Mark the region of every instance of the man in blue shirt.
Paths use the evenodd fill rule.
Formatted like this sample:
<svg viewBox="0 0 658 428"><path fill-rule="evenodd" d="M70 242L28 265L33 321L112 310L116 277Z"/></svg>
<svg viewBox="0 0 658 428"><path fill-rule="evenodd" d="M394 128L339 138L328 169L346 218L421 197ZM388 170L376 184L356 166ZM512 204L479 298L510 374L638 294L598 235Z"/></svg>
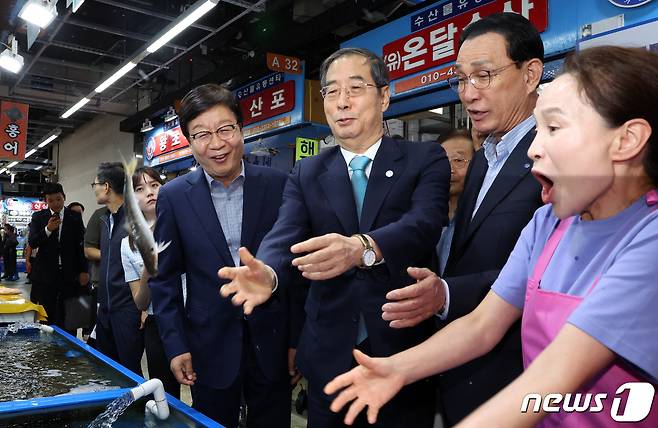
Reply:
<svg viewBox="0 0 658 428"><path fill-rule="evenodd" d="M515 13L503 13L489 16L468 26L461 35L456 67L457 75L450 80L451 87L456 90L477 131L487 135L482 148L473 156L454 221L455 228L449 256L441 279L427 269L420 270L417 276L419 283L390 292L387 297L390 302L383 306L383 316L395 328L406 328L436 314L441 326L470 312L483 300L514 247L521 231L541 204L541 187L530 173L532 163L526 155L535 134L535 120L532 114L538 96L536 90L543 72L543 44L537 31L527 19ZM522 373L520 334L518 322L489 354L440 375L439 386L444 416L449 425L454 425Z"/></svg>
<svg viewBox="0 0 658 428"><path fill-rule="evenodd" d="M158 276L149 280L153 307L170 368L179 382L191 386L193 407L229 428L237 426L241 396L245 399L248 408L247 426L288 428L290 424L290 382L288 361L289 349L296 348L294 334L289 334L288 300L286 295L280 295L247 317L218 293L217 269L226 266L240 266L238 250L243 245L256 253L261 241L276 219L286 179L285 173L267 167L245 164L242 159L244 150L241 109L233 94L219 85L209 84L195 88L183 98L179 112L180 124L200 168L166 184L160 191L157 203L156 241L171 244L159 256ZM180 282L182 273L186 274L187 301L184 305Z"/></svg>

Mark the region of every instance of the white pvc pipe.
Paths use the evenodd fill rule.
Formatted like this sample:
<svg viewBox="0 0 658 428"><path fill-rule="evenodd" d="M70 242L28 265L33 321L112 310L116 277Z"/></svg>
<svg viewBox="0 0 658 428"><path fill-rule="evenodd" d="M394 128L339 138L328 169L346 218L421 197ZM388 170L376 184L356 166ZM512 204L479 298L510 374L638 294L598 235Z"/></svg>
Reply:
<svg viewBox="0 0 658 428"><path fill-rule="evenodd" d="M54 330L51 326L43 324L40 325L40 329L42 332L49 333L53 333L54 331Z"/></svg>
<svg viewBox="0 0 658 428"><path fill-rule="evenodd" d="M131 392L135 401L149 394L153 394L154 400L149 400L146 405L146 409L156 416L158 419L163 420L169 417L169 407L166 400L164 388L162 383L158 378L153 378L138 386L132 389Z"/></svg>

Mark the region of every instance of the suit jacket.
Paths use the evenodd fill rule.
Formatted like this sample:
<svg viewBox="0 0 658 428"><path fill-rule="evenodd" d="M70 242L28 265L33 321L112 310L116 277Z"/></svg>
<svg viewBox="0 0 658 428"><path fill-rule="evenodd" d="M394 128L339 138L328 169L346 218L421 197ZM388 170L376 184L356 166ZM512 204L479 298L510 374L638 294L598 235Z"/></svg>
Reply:
<svg viewBox="0 0 658 428"><path fill-rule="evenodd" d="M71 287L78 279L79 273L88 271L87 261L84 255L83 244L85 228L80 214L65 207L61 229L61 236L58 240L58 231L56 230L48 237L45 231L46 226L52 214L50 209L41 210L33 214L31 222L28 241L31 247L38 250L31 277L34 282L50 282L59 277L58 271L61 256L62 273L66 284L57 284L58 287Z"/></svg>
<svg viewBox="0 0 658 428"><path fill-rule="evenodd" d="M166 354L169 359L187 352L192 353L192 362L200 384L218 389L226 388L233 383L239 371L242 351L244 314L241 307L232 306L230 299L220 297L219 288L226 281L218 279L217 270L225 266L235 266L212 201L209 187L203 171L199 169L167 183L160 191L157 203L157 219L154 236L158 242L172 242L159 256L158 276L149 281L153 306ZM280 204L286 177L285 173L269 168L245 164L241 244L255 254L263 238L275 222ZM287 374L288 322L287 301L280 295L258 308L247 319L258 360L263 371L270 380L276 380ZM186 273L187 289L187 304L183 306L180 275Z"/></svg>
<svg viewBox="0 0 658 428"><path fill-rule="evenodd" d="M533 214L543 203L541 199L541 186L531 173L532 161L527 158L527 151L535 135L534 128L522 138L512 152L487 193L474 217L471 216L488 167L483 149L476 152L470 166L455 217L455 232L444 274L450 290L450 301L449 316L446 323L469 313L484 299L512 251L522 230L530 220ZM497 346L488 354L471 362L440 375L439 381L445 414L450 425L456 423L513 380L522 372L520 333L519 321L508 332Z"/></svg>
<svg viewBox="0 0 658 428"><path fill-rule="evenodd" d="M380 317L387 292L415 282L406 273L406 267L426 265L440 236L442 226L447 222L447 215L450 169L446 155L440 145L433 143L411 143L384 137L372 165L359 224L347 166L338 146L298 162L289 178L277 222L261 244L258 257L275 270L281 283L287 284L286 276L293 256L289 250L291 245L312 237L333 233L350 236L356 233L368 233L381 249L386 262L368 270L352 269L337 277L322 281L312 281L305 307L306 319L297 351L297 363L302 373L312 381L322 384L350 368L357 335L359 313L363 314L367 327L372 354L376 356L390 355L419 343L430 335L436 326L430 321L410 329L393 329Z"/></svg>

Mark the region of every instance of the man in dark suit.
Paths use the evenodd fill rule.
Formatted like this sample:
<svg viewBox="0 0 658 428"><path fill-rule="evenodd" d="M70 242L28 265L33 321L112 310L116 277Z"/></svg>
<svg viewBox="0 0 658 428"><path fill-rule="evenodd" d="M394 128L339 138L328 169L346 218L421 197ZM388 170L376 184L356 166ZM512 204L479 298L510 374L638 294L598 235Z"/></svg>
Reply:
<svg viewBox="0 0 658 428"><path fill-rule="evenodd" d="M88 284L87 262L84 256L83 243L85 229L80 214L64 207L65 195L60 183L47 183L44 187L45 200L49 208L34 213L30 224L29 239L30 248L39 249L31 275L32 283L31 300L43 305L48 315L49 323L64 327L65 315L64 299L78 295L81 285Z"/></svg>
<svg viewBox="0 0 658 428"><path fill-rule="evenodd" d="M287 296L279 296L247 317L217 292L217 269L226 266L239 266L238 247L243 246L257 252L262 239L275 222L286 179L285 173L269 168L247 164L242 161L243 152L242 115L239 104L232 93L219 85L209 84L192 89L182 100L179 115L182 130L189 141L195 158L201 168L166 184L160 191L157 203L156 241L171 243L159 256L159 274L149 282L154 310L171 369L179 382L191 386L193 407L228 427L237 427L241 395L245 398L248 410L247 427L288 427L290 423L290 380L287 361L289 344ZM180 277L186 273L187 302L184 306Z"/></svg>
<svg viewBox="0 0 658 428"><path fill-rule="evenodd" d="M411 283L406 267L427 263L439 238L442 226L447 223L447 209L450 169L444 150L434 143L410 143L383 136L383 113L389 106L388 72L383 60L365 49L348 48L339 50L326 59L321 68L322 92L326 117L339 146L298 162L289 178L277 222L262 243L256 260L245 248L240 251L245 267L220 270L220 277L231 279L231 283L221 287L224 296L234 293L233 304L243 304L245 313L280 292L271 290L287 285L288 267L292 263L312 282L306 304L306 320L297 354L298 366L309 382L309 428L342 426L342 416L329 411L330 398L321 391L327 382L353 365L352 351L355 346L375 356L387 356L417 344L433 332L433 321L428 321L412 329L394 330L380 318L387 291ZM403 389L400 395L385 407L377 427L432 427L434 405L434 386L427 381Z"/></svg>
<svg viewBox="0 0 658 428"><path fill-rule="evenodd" d="M450 83L456 89L477 131L488 135L481 149L473 156L455 218L455 232L446 266L441 279L425 268L417 283L389 294L390 303L385 304L383 317L397 328L407 327L435 314L439 315L441 326L469 313L482 301L504 265L522 230L542 203L540 186L530 172L532 163L526 154L535 134L535 121L532 115L543 68L543 44L537 31L527 19L515 13L503 13L489 16L467 27L461 36L459 53L456 61L457 75ZM519 321L489 354L440 375L439 382L442 410L448 424L454 425L522 373ZM445 288L443 293L434 293L437 287Z"/></svg>

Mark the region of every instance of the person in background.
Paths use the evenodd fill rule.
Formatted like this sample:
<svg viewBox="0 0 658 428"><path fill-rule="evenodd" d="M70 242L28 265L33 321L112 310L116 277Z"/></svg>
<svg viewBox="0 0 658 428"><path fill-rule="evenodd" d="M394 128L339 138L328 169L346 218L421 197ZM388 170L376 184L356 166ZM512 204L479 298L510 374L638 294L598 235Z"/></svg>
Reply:
<svg viewBox="0 0 658 428"><path fill-rule="evenodd" d="M74 211L79 213L81 216L85 213L84 212L85 209L83 204L79 202L71 202L68 206L68 208Z"/></svg>
<svg viewBox="0 0 658 428"><path fill-rule="evenodd" d="M126 281L129 285L133 298L138 309L146 315L142 322L147 360L149 378L157 378L162 381L166 392L177 398L180 398L180 386L169 367L152 307L148 282L149 276L144 267L143 259L130 236L125 236L121 243L121 257ZM140 209L150 227L154 227L156 219L156 202L160 188L164 183L159 174L155 169L148 167L141 167L136 170L132 177L132 184ZM185 285L183 279L183 291L185 294Z"/></svg>
<svg viewBox="0 0 658 428"><path fill-rule="evenodd" d="M542 187L542 200L548 204L538 209L518 240L512 254L483 302L472 312L456 320L421 345L386 359L370 358L355 352L359 366L331 382L325 390L330 394L344 388L331 407L335 411L352 400L348 422L367 405L369 421L376 420L378 409L404 385L446 370L491 351L516 321L522 319L522 331L524 372L462 422L459 427L556 427L571 428L628 426L652 428L658 426L658 413L653 385L658 378L658 341L654 340L658 317L658 262L658 104L658 55L646 49L603 46L586 49L567 57L560 75L541 92L535 111L538 132L527 154L534 163L532 172ZM580 406L595 396L601 411L568 412L561 409ZM529 411L522 411L528 393L538 393L540 400L530 400ZM620 410L618 401L623 394L629 398L625 410ZM634 392L641 397L629 409Z"/></svg>
<svg viewBox="0 0 658 428"><path fill-rule="evenodd" d="M474 126L472 127L471 128L470 137L472 141L473 149L475 151L479 151L482 146L488 134L485 132L478 131L478 129Z"/></svg>
<svg viewBox="0 0 658 428"><path fill-rule="evenodd" d="M470 133L466 130L462 129L456 129L449 132L438 141L445 150L449 160L451 168L450 195L448 217L449 215L449 225L444 227L437 247L437 254L439 262L439 273L442 274L446 264L450 250L450 246L454 232L454 218L459 198L463 192L466 173L474 152L473 144Z"/></svg>
<svg viewBox="0 0 658 428"><path fill-rule="evenodd" d="M28 240L31 248L39 250L31 274L32 284L31 300L42 304L47 312L49 323L57 325L64 329L66 316L64 303L65 299L79 296L81 285L86 285L88 281L88 267L83 251L82 244L84 237L84 228L80 214L65 207L65 194L60 183L47 183L44 187L44 195L48 208L34 213L31 220ZM75 336L75 331L71 330L68 332Z"/></svg>
<svg viewBox="0 0 658 428"><path fill-rule="evenodd" d="M125 178L124 167L119 163L103 163L99 165L97 175L92 185L98 204L104 204L109 212L101 217L100 238L100 256L99 285L97 293L99 306L96 323L96 339L97 349L134 372L141 376L141 359L144 352L144 336L141 328L141 312L137 308L126 280L121 258L121 242L128 234L125 219L123 194Z"/></svg>
<svg viewBox="0 0 658 428"><path fill-rule="evenodd" d="M293 360L296 346L288 332L289 297L279 294L269 304L248 317L218 294L217 269L223 266L240 266L238 247L243 246L255 251L276 220L287 175L277 169L243 163L244 146L241 108L233 93L220 85L208 84L193 88L183 99L178 113L182 131L189 140L192 152L200 168L169 182L159 190L157 205L157 219L154 236L157 242L170 243L159 255L157 276L149 280L152 301L165 350L172 370L178 381L191 387L193 407L227 427L234 428L238 425L241 397L247 403L247 427L290 428L290 369L295 375ZM181 288L181 276L186 273L187 300L185 305Z"/></svg>
<svg viewBox="0 0 658 428"><path fill-rule="evenodd" d="M38 249L33 249L29 244L29 229L31 226L31 222L27 228L27 235L25 241L24 253L26 270L26 279L25 284L31 284L31 273L33 269L35 260L38 253Z"/></svg>
<svg viewBox="0 0 658 428"><path fill-rule="evenodd" d="M5 232L3 242L2 254L4 263L4 274L2 278L8 281L17 281L19 278L17 270L17 249L18 243L16 235L16 230L10 223L5 223L3 227Z"/></svg>
<svg viewBox="0 0 658 428"><path fill-rule="evenodd" d="M537 90L543 71L543 45L540 35L530 21L517 13L501 13L488 16L467 26L461 34L455 74L449 81L451 88L457 92L476 129L487 136L482 148L474 154L466 176L464 188L454 219L454 233L448 258L442 276L438 276L429 269L421 269L423 278L415 284L392 292L386 297L391 301L383 307L383 318L397 328L408 328L426 317L438 318L440 329L451 321L469 313L482 302L507 260L522 230L542 204L541 187L530 172L532 163L527 159L527 151L535 135L535 120L532 114L538 95ZM454 425L522 373L520 323L516 323L492 351L464 365L442 373L438 378L443 414L448 425Z"/></svg>
<svg viewBox="0 0 658 428"><path fill-rule="evenodd" d="M97 294L99 279L99 274L101 254L100 249L101 218L108 215L109 211L107 207L103 206L95 210L92 214L87 224L84 241L84 252L85 256L89 262L90 280L89 290L97 307L98 300ZM94 316L92 322L92 327L83 329L82 334L83 338L90 346L95 347L95 328L97 311L94 311Z"/></svg>

